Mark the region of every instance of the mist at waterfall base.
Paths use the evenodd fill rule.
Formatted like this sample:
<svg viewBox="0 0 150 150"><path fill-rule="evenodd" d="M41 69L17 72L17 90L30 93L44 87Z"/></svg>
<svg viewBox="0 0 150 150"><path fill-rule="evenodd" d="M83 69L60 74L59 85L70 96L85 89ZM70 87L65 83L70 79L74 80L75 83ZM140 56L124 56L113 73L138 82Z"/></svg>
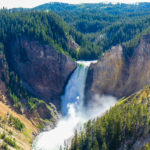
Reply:
<svg viewBox="0 0 150 150"><path fill-rule="evenodd" d="M95 95L86 108L83 107L84 91L86 78L88 67L89 66L83 65L78 65L77 69L75 70L68 83L65 90L65 94L62 97L62 112L64 115L58 122L56 127L54 129L40 133L36 138L33 143L33 150L59 150L61 145L62 149L64 148L64 142L66 141L67 144L70 144L71 140L71 138L74 134L76 129L78 129L86 122L90 119L103 115L112 106L116 103L117 99L111 96L103 96ZM86 63L84 61L84 63L80 62L82 64Z"/></svg>

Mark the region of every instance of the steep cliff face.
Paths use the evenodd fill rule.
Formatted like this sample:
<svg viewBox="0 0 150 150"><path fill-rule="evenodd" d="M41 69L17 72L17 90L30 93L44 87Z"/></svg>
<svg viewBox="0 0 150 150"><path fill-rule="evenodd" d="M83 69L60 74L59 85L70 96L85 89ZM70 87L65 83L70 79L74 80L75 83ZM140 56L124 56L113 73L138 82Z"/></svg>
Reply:
<svg viewBox="0 0 150 150"><path fill-rule="evenodd" d="M113 47L112 48L109 52L105 54L106 55L95 64L92 64L89 69L87 78L85 94L85 101L88 100L86 101L91 100L95 93L96 94L109 94L115 96L119 98L126 96L128 96L133 93L144 87L145 85L150 84L150 34L148 35L143 36L139 44L134 50L134 52L131 58L127 61L124 56L123 49L124 48L120 45Z"/></svg>
<svg viewBox="0 0 150 150"><path fill-rule="evenodd" d="M23 82L24 87L34 95L48 102L51 102L58 105L59 101L58 100L60 96L63 92L64 87L70 75L76 67L76 64L72 59L65 55L56 51L55 48L49 45L42 44L38 41L32 40L28 40L30 39L23 37L25 38L16 39L12 40L9 44L8 51L9 51L8 56L9 63L10 65Z"/></svg>

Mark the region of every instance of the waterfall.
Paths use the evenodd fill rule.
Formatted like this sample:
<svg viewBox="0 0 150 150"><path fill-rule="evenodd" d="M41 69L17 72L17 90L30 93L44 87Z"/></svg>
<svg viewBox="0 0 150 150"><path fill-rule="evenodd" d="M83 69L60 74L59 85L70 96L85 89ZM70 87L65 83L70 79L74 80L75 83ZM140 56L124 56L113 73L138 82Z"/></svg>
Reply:
<svg viewBox="0 0 150 150"><path fill-rule="evenodd" d="M86 79L88 68L91 62L97 62L95 61L79 61L77 67L69 79L65 89L64 95L61 96L61 109L63 116L59 121L56 127L53 129L49 131L40 133L36 138L33 143L33 150L59 150L60 145L61 146L63 147L64 141L70 139L70 137L72 137L74 133L74 131L79 124L83 124L86 120L86 117L80 113L83 107L82 108L84 96L84 91Z"/></svg>
<svg viewBox="0 0 150 150"><path fill-rule="evenodd" d="M62 103L61 104L61 109L62 113L64 116L68 114L68 108L70 104L73 104L76 112L77 112L82 108L84 97L84 91L87 74L88 68L89 67L91 63L95 63L98 61L96 60L94 61L77 61L77 65L78 64L76 69L70 78L67 85L65 89L65 93L61 98Z"/></svg>
<svg viewBox="0 0 150 150"><path fill-rule="evenodd" d="M44 132L40 133L35 139L33 143L32 148L34 150L59 150L61 145L63 150L64 146L64 141L68 141L67 142L68 145L71 141L71 137L74 135L74 131L80 127L87 121L95 117L100 116L107 110L116 103L116 99L110 96L103 96L95 95L91 101L90 106L90 107L86 109L86 113L83 108L84 92L85 85L88 68L91 62L79 61L76 69L71 76L66 86L64 95L61 98L62 102L61 109L63 116L58 122L55 128L51 130Z"/></svg>
<svg viewBox="0 0 150 150"><path fill-rule="evenodd" d="M75 110L75 111L79 112L77 111L82 107L84 96L84 92L85 84L88 68L88 67L82 64L78 64L77 68L76 69L72 75L65 89L65 94L61 97L62 103L62 108L61 106L62 113L63 115L67 115L68 111L68 107L69 105L67 104L74 104Z"/></svg>

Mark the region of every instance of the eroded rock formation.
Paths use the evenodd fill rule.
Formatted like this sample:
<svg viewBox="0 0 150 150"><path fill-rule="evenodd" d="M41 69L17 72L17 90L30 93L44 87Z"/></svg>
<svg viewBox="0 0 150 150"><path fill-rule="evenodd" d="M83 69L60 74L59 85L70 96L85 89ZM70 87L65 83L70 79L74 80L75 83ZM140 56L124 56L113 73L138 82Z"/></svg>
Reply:
<svg viewBox="0 0 150 150"><path fill-rule="evenodd" d="M145 85L150 84L150 34L149 34L142 37L140 42L138 46L134 49L134 52L131 58L127 61L124 56L123 49L124 48L120 45L115 46L111 48L111 50L104 55L104 57L99 60L96 64L92 64L89 69L87 78L85 94L85 102L86 102L91 99L92 99L93 95L98 94L102 95L104 94L116 96L118 98L119 98L130 95L144 87Z"/></svg>
<svg viewBox="0 0 150 150"><path fill-rule="evenodd" d="M59 103L58 100L59 99L61 94L63 93L64 87L69 77L76 67L76 63L69 57L61 53L57 52L55 48L49 45L43 44L38 41L32 40L30 40L26 38L22 38L18 39L15 39L10 42L9 47L9 56L8 54L10 64L13 69L21 79L25 88L37 97L38 97L48 102L51 102L57 105Z"/></svg>

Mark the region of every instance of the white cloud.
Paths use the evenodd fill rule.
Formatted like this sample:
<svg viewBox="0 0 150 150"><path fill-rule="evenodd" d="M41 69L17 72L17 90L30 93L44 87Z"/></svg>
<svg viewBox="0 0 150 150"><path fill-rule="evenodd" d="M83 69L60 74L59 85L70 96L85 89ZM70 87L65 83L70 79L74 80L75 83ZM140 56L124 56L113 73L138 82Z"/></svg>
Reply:
<svg viewBox="0 0 150 150"><path fill-rule="evenodd" d="M150 2L150 0L106 0L108 1L104 0L0 0L0 8L4 7L11 8L15 8L19 7L30 8L46 3L51 2L59 2L72 3L76 4L79 3L91 3L106 2L110 2L117 3L115 2L128 3L143 2Z"/></svg>

